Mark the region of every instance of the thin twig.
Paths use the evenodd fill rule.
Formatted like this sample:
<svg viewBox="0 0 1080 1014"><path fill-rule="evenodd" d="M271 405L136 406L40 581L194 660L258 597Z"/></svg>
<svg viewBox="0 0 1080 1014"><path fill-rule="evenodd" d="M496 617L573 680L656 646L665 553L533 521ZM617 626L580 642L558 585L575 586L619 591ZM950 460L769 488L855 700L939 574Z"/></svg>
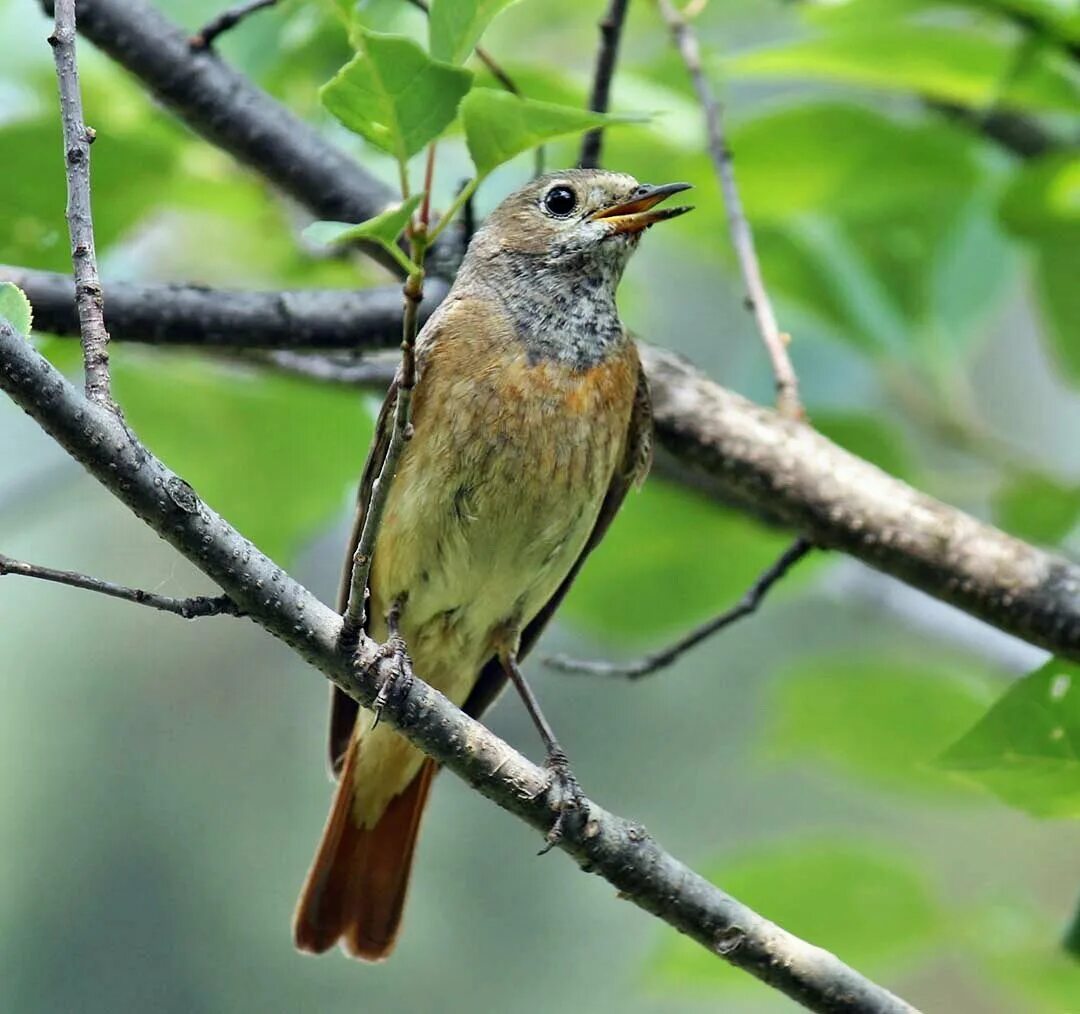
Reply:
<svg viewBox="0 0 1080 1014"><path fill-rule="evenodd" d="M415 343L419 327L419 309L423 296L424 271L420 270L409 275L403 288L404 308L402 323L402 355L396 394L391 436L378 476L374 479L361 533L354 555L349 595L344 616L342 643L347 646L354 643L367 622L367 585L377 537L396 470L405 446L412 436L411 401L416 379ZM425 237L415 237L412 244L413 263L423 264Z"/></svg>
<svg viewBox="0 0 1080 1014"><path fill-rule="evenodd" d="M206 50L212 46L217 37L235 26L257 11L274 6L278 0L247 0L227 9L212 19L190 37L189 44L193 50Z"/></svg>
<svg viewBox="0 0 1080 1014"><path fill-rule="evenodd" d="M15 575L61 584L142 605L189 619L219 615L242 616L242 612L233 600L226 595L214 596L197 596L179 599L117 584L77 572L61 570L25 562L0 554L0 576Z"/></svg>
<svg viewBox="0 0 1080 1014"><path fill-rule="evenodd" d="M617 60L620 40L630 0L611 0L605 15L599 23L600 38L589 105L590 110L600 113L606 113L609 106L610 88ZM579 163L582 168L598 168L602 163L603 127L585 133L582 142Z"/></svg>
<svg viewBox="0 0 1080 1014"><path fill-rule="evenodd" d="M374 704L384 672L370 672L341 650L342 619L244 538L126 430L114 414L87 400L5 322L0 320L0 389L4 390L102 484L224 590L251 619L283 641L364 706ZM743 969L812 1010L832 1014L912 1014L913 1007L823 950L802 940L749 909L669 854L639 825L615 815L588 799L580 807L589 820L569 820L558 847L583 867L606 879L623 897L701 943L712 954ZM533 764L410 671L410 679L396 680L384 706L383 721L446 768L543 834L549 829L560 798L546 770Z"/></svg>
<svg viewBox="0 0 1080 1014"><path fill-rule="evenodd" d="M787 352L787 337L781 333L764 284L750 228L735 181L731 150L727 143L720 108L703 69L697 39L691 27L669 0L657 0L657 4L692 80L694 88L704 112L709 152L721 185L731 238L740 266L747 292L747 306L753 313L762 339L771 362L775 380L777 411L790 418L802 418L796 375Z"/></svg>
<svg viewBox="0 0 1080 1014"><path fill-rule="evenodd" d="M78 74L75 37L76 25L75 0L56 0L54 28L48 40L53 51L59 88L67 186L66 215L70 238L75 290L82 340L86 394L92 400L112 407L108 358L108 333L105 328L102 291L97 269L91 208L90 181L90 146L96 134L85 125Z"/></svg>
<svg viewBox="0 0 1080 1014"><path fill-rule="evenodd" d="M561 671L620 677L635 680L654 673L670 665L686 652L720 630L755 611L767 593L791 568L808 554L814 546L805 539L799 536L768 569L763 572L735 606L704 623L664 649L644 656L636 661L621 663L602 660L580 660L562 656L555 656L545 660L548 665Z"/></svg>

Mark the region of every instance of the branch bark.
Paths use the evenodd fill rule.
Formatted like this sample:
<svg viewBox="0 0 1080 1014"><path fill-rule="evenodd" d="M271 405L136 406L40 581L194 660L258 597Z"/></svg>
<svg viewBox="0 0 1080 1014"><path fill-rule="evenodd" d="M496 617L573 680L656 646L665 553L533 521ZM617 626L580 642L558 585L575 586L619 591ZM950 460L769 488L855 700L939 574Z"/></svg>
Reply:
<svg viewBox="0 0 1080 1014"><path fill-rule="evenodd" d="M86 394L91 400L111 405L108 347L109 336L104 323L103 296L97 267L92 220L90 181L90 148L96 134L85 123L79 82L76 49L76 19L75 0L59 0L56 4L54 29L48 40L53 51L59 92L67 193L66 216L69 232L74 279L74 289L82 342Z"/></svg>
<svg viewBox="0 0 1080 1014"><path fill-rule="evenodd" d="M1038 549L927 496L838 447L806 425L756 405L709 380L679 356L639 342L652 393L662 472L769 522L796 530L820 547L838 549L1014 635L1060 655L1080 661L1080 565ZM171 339L239 350L268 333L274 345L291 331L310 347L355 348L357 335L388 348L400 341L400 316L383 322L380 309L369 318L357 309L369 293L330 291L285 294L291 311L286 325L275 293L245 294L161 286L121 288L109 288L114 340L142 340L144 334L159 336L152 309L156 307ZM329 359L288 356L275 366L326 381L372 385L386 380L386 365L336 364ZM0 269L0 278L25 286L42 327L71 331L76 321L70 305L65 314L58 300L45 312L34 295L71 286L63 275ZM400 289L375 290L378 300L400 301ZM148 316L125 316L127 294ZM223 326L239 315L242 327L233 337ZM191 298L199 313L185 319L184 306ZM140 329L129 334L120 323L140 323Z"/></svg>
<svg viewBox="0 0 1080 1014"><path fill-rule="evenodd" d="M111 492L216 583L255 622L279 638L363 705L372 705L378 692L379 673L359 674L338 644L342 619L252 545L199 498L195 490L140 444L114 414L86 399L6 322L0 319L0 387ZM796 937L747 908L664 851L641 826L613 815L586 799L582 819L572 821L559 845L583 868L603 877L628 899L706 946L710 951L782 991L811 1010L839 1014L912 1014L911 1006L842 963L837 957ZM545 833L559 802L545 771L522 756L418 678L395 681L383 709L383 718L420 748L498 804Z"/></svg>
<svg viewBox="0 0 1080 1014"><path fill-rule="evenodd" d="M109 284L109 320L117 340L134 340L146 343L236 349L342 349L355 351L387 348L401 340L402 290L396 285L360 290L321 291L307 290L264 292L217 290L191 285L136 285L118 282ZM22 288L34 306L34 329L61 335L79 335L72 280L64 274L0 265L0 281L10 281ZM425 283L425 298L420 311L425 320L449 290L446 281L429 277Z"/></svg>
<svg viewBox="0 0 1080 1014"><path fill-rule="evenodd" d="M589 105L591 111L603 113L608 110L611 84L615 69L622 32L630 0L611 0L606 12L599 24L600 38ZM582 168L598 168L602 163L603 127L585 133L582 142L579 163Z"/></svg>

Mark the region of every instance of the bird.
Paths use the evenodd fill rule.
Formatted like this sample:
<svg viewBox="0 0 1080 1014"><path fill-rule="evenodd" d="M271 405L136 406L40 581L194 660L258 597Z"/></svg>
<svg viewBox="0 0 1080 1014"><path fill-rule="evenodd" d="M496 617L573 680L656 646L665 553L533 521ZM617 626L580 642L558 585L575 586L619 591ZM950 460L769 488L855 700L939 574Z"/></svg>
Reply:
<svg viewBox="0 0 1080 1014"><path fill-rule="evenodd" d="M548 765L571 806L578 791L569 764L518 667L565 595L590 551L600 542L630 489L643 483L652 459L652 423L648 387L634 343L619 317L614 296L628 259L649 226L692 209L657 205L689 184L651 186L621 172L573 169L538 177L503 200L474 234L451 289L417 336L410 437L398 462L375 541L368 581L367 635L380 643L399 637L417 674L474 717L481 715L509 681L519 690L545 744ZM338 943L353 957L376 962L389 956L397 940L420 820L438 765L339 689L331 688L330 767L338 782L323 835L298 901L293 927L297 949L323 953ZM364 473L337 607L345 611L354 555L372 492L387 452L401 372L400 368L379 414ZM562 831L560 810L548 842Z"/></svg>

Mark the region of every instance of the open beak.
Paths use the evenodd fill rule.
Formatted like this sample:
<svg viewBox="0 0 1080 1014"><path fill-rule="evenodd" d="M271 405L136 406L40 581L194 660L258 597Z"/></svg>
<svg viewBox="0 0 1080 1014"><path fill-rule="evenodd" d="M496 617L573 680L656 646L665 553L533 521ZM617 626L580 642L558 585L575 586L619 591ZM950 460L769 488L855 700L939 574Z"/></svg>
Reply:
<svg viewBox="0 0 1080 1014"><path fill-rule="evenodd" d="M690 189L691 185L686 183L674 183L655 187L641 186L628 201L601 210L590 216L590 221L606 221L610 225L612 233L636 233L644 230L656 222L676 217L693 209L688 206L681 206L652 210L661 202L672 195Z"/></svg>

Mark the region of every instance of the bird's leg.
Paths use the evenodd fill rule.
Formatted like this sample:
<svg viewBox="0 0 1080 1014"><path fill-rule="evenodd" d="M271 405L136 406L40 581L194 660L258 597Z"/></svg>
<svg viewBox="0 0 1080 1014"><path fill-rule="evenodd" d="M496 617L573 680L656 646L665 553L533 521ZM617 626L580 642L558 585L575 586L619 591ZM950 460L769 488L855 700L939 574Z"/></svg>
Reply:
<svg viewBox="0 0 1080 1014"><path fill-rule="evenodd" d="M539 703L520 670L515 651L506 651L500 654L500 660L507 675L517 690L544 743L546 754L545 765L551 773L552 782L559 786L559 806L556 818L546 837L546 844L539 854L544 855L563 838L566 813L582 808L584 797L572 772L566 755L556 738L550 725L541 711Z"/></svg>
<svg viewBox="0 0 1080 1014"><path fill-rule="evenodd" d="M387 614L387 624L388 636L386 642L378 648L378 652L371 664L380 676L379 687L372 708L375 716L372 728L377 726L381 718L382 710L399 680L410 677L411 668L405 642L400 633L400 617L403 604L403 599L396 599ZM386 662L390 663L384 668Z"/></svg>

